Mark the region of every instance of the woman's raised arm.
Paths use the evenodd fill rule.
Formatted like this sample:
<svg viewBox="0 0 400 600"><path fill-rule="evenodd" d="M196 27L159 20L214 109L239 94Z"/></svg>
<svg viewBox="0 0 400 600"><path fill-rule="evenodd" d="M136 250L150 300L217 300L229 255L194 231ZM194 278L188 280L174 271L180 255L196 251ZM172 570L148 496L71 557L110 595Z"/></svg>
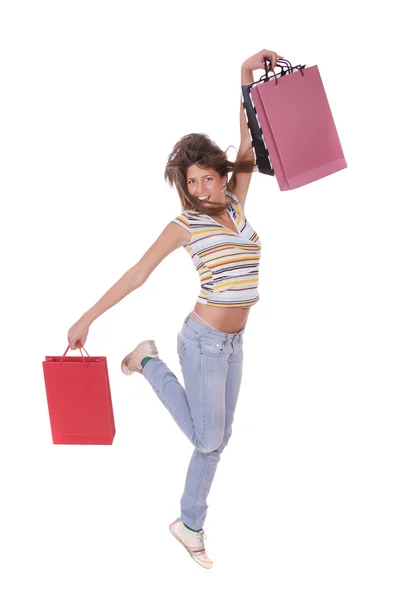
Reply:
<svg viewBox="0 0 400 600"><path fill-rule="evenodd" d="M264 69L264 58L270 59L271 63L269 69L275 69L278 58L285 58L282 56L277 54L276 52L264 49L244 61L241 67L241 86L245 85L254 81L253 71L257 69ZM240 109L240 133L241 139L239 149L239 153L245 154L249 146L251 146L251 142L245 115L242 101L241 100Z"/></svg>
<svg viewBox="0 0 400 600"><path fill-rule="evenodd" d="M264 58L268 58L271 62L269 68L274 70L278 58L284 58L273 51L263 49L244 61L241 67L241 86L254 82L253 70L265 68L264 63ZM252 144L244 110L243 103L241 97L240 106L240 143L238 151L237 160L243 158L249 158L253 155ZM235 177L235 182L233 192L239 199L244 209L247 194L253 172L238 172Z"/></svg>

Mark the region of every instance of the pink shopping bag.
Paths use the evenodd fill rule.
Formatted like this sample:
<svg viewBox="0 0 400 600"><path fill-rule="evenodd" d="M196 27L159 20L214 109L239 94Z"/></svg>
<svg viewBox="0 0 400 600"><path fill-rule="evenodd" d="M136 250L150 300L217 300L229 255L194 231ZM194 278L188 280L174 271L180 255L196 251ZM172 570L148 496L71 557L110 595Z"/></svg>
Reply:
<svg viewBox="0 0 400 600"><path fill-rule="evenodd" d="M338 135L317 65L308 68L290 72L284 77L270 79L254 85L250 89L251 96L270 156L271 162L281 191L297 188L334 173L347 167Z"/></svg>

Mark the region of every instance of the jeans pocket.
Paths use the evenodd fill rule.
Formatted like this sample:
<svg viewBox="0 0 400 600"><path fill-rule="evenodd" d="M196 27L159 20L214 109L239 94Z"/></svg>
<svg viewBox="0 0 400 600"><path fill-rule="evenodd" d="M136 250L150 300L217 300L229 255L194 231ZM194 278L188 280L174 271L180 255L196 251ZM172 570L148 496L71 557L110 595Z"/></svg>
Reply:
<svg viewBox="0 0 400 600"><path fill-rule="evenodd" d="M225 347L225 343L221 341L212 340L203 338L199 340L201 354L210 358L219 358L223 354Z"/></svg>

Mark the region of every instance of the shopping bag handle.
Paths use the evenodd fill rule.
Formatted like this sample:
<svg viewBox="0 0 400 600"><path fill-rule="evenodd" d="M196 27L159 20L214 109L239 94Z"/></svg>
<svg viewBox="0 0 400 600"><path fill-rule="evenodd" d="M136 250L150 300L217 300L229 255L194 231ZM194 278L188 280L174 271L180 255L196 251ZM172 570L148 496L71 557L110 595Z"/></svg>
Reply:
<svg viewBox="0 0 400 600"><path fill-rule="evenodd" d="M278 59L276 63L276 66L283 68L280 63L284 63L284 66L290 70L290 72L293 68L290 62L286 59ZM268 58L264 57L264 66L266 73L266 77L268 80L268 76L269 66L267 69L267 59ZM271 69L272 72L275 72L273 71L275 70ZM269 63L271 64L271 62L269 59ZM286 66L289 65L289 67Z"/></svg>
<svg viewBox="0 0 400 600"><path fill-rule="evenodd" d="M275 68L278 67L281 69L280 77L284 75L285 67L288 72L292 72L293 68L290 62L286 59L278 59ZM264 57L264 64L265 74L262 75L259 81L265 80L267 83L272 77L275 77L275 83L277 86L277 78L275 73L273 69L271 69L271 77L268 76L269 70L269 66L267 67L267 59L268 58ZM268 61L271 65L271 60L268 60ZM283 65L279 63L283 63Z"/></svg>
<svg viewBox="0 0 400 600"><path fill-rule="evenodd" d="M277 65L279 63L287 63L285 64L290 66L289 67L290 70L293 69L292 64L286 59L278 59L277 61Z"/></svg>
<svg viewBox="0 0 400 600"><path fill-rule="evenodd" d="M287 70L291 73L296 69L298 69L304 77L304 72L300 65L293 67L291 63L286 59L278 59L275 66L279 66L283 72L284 68L280 63L283 63ZM269 67L267 69L267 60L264 56L264 66L266 73L260 79L260 81L265 78L267 82L271 78L268 77ZM278 78L275 73L273 69L271 69L271 74L275 79L275 85L279 84L278 83Z"/></svg>
<svg viewBox="0 0 400 600"><path fill-rule="evenodd" d="M272 80L272 75L270 76L268 76L268 72L267 72L263 74L258 81L258 83L264 81L268 82L271 78ZM279 74L279 76L283 76L285 73L285 68L282 66L277 64L276 67L280 67L281 71ZM290 70L288 67L287 71L289 72Z"/></svg>
<svg viewBox="0 0 400 600"><path fill-rule="evenodd" d="M82 357L83 360L82 365L87 367L89 366L88 362L84 356L83 355L81 347L81 344L78 340L77 345L81 353ZM60 360L60 368L64 358L70 347L70 345L68 345L61 359ZM89 355L84 347L82 346L83 349L86 353L89 357Z"/></svg>
<svg viewBox="0 0 400 600"><path fill-rule="evenodd" d="M291 67L290 72L291 73L295 70L293 69L298 69L303 77L304 75L303 69L299 66L294 66L296 67ZM272 74L275 79L275 85L279 84L278 83L278 79L279 79L274 72L273 70L272 73Z"/></svg>

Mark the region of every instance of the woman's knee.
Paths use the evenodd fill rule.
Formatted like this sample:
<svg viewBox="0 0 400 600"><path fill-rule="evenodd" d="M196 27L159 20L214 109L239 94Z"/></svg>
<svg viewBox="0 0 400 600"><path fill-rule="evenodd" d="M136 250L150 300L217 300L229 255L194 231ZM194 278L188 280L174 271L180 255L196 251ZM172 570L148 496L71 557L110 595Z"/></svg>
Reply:
<svg viewBox="0 0 400 600"><path fill-rule="evenodd" d="M226 430L221 440L218 440L218 443L210 444L207 446L202 445L202 449L201 447L197 448L202 452L206 453L213 452L217 450L218 450L221 454L227 445L232 434L232 428L229 428L229 430Z"/></svg>
<svg viewBox="0 0 400 600"><path fill-rule="evenodd" d="M207 445L199 444L197 447L198 450L203 453L208 454L206 453L211 453L215 451L219 448L220 444L215 444Z"/></svg>
<svg viewBox="0 0 400 600"><path fill-rule="evenodd" d="M217 431L212 434L213 435L204 436L202 440L197 440L196 447L200 452L205 453L210 453L215 451L222 447L224 442L224 432L220 433Z"/></svg>

